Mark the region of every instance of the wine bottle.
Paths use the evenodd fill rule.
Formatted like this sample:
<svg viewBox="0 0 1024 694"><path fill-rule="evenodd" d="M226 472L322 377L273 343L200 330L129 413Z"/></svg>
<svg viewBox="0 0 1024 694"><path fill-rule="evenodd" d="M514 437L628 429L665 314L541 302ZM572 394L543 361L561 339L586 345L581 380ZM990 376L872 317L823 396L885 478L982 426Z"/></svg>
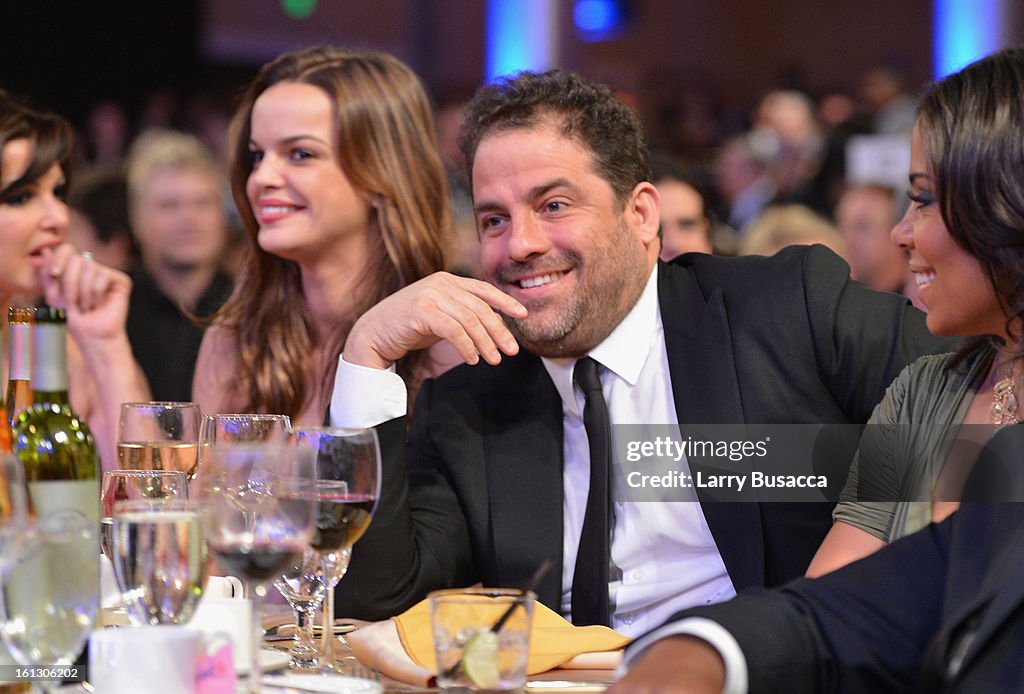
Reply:
<svg viewBox="0 0 1024 694"><path fill-rule="evenodd" d="M31 324L35 309L31 307L11 307L8 312L9 372L6 397L6 411L10 426L13 427L18 414L32 404L32 393L30 381L31 373Z"/></svg>
<svg viewBox="0 0 1024 694"><path fill-rule="evenodd" d="M86 424L72 409L69 402L66 360L66 320L64 310L42 305L35 310L32 332L32 405L19 413L13 427L13 448L24 466L31 507L35 515L39 532L48 537L61 539L62 566L61 575L72 574L82 593L92 592L99 599L99 460L91 432ZM89 606L78 618L94 620L98 604ZM59 577L50 575L35 579L56 581Z"/></svg>

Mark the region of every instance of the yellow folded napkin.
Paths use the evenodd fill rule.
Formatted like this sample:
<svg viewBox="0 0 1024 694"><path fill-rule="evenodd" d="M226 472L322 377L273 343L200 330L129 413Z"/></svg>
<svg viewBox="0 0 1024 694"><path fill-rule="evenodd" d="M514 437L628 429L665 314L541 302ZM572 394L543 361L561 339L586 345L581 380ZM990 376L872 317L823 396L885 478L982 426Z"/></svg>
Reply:
<svg viewBox="0 0 1024 694"><path fill-rule="evenodd" d="M363 627L345 637L360 662L394 679L418 686L427 686L432 682L436 667L429 603L424 600L397 617ZM621 652L630 639L606 627L600 626L576 627L539 602L534 605L527 671L531 676L554 668L577 669L616 669L621 659Z"/></svg>
<svg viewBox="0 0 1024 694"><path fill-rule="evenodd" d="M629 639L605 626L576 627L541 603L535 602L530 639L530 649L527 666L528 674L536 674L562 665L583 653L618 651L628 643ZM436 671L436 664L430 614L429 601L424 600L394 619L403 645L413 660L425 668Z"/></svg>

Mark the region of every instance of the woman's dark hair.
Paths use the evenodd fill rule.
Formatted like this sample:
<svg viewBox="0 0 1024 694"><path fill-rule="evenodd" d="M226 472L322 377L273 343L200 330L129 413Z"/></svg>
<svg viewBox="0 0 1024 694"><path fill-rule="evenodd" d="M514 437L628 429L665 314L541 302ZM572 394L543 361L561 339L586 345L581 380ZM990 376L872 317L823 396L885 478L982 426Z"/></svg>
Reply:
<svg viewBox="0 0 1024 694"><path fill-rule="evenodd" d="M1007 334L1019 342L1024 312L1024 182L1021 178L1024 167L1024 45L1000 51L978 61L936 83L925 93L919 106L917 126L929 170L934 179L943 220L954 241L979 261L1007 315ZM957 362L992 338L971 340L958 356Z"/></svg>
<svg viewBox="0 0 1024 694"><path fill-rule="evenodd" d="M56 164L60 165L67 177L71 148L72 130L67 121L58 115L36 111L0 89L0 158L5 145L12 141L25 139L35 144L32 159L24 173L18 178L0 189L0 200L5 200L42 176Z"/></svg>

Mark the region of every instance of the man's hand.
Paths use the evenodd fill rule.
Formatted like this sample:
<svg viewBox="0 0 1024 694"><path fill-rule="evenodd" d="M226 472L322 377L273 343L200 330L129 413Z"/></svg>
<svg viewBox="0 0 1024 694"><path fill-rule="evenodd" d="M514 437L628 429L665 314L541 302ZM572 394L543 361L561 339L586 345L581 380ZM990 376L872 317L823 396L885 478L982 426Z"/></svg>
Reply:
<svg viewBox="0 0 1024 694"><path fill-rule="evenodd" d="M490 364L500 363L501 353L512 356L518 352L519 346L496 310L515 318L523 318L528 313L522 304L486 282L438 272L414 283L387 297L360 317L350 332L344 350L344 358L349 363L376 368L386 368L413 350L425 348L441 340L447 340L467 363L476 364L481 356Z"/></svg>
<svg viewBox="0 0 1024 694"><path fill-rule="evenodd" d="M644 652L639 660L632 664L626 676L607 690L606 694L719 694L723 689L725 678L724 664L718 652L705 641L691 636L672 636L658 641Z"/></svg>

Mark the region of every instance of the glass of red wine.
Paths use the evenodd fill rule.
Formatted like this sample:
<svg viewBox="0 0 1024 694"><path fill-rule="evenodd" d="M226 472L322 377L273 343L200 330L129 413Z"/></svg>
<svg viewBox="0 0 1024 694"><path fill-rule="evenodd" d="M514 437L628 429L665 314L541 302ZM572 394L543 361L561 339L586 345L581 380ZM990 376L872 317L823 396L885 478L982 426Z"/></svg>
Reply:
<svg viewBox="0 0 1024 694"><path fill-rule="evenodd" d="M262 636L261 610L267 584L301 558L313 535L318 507L316 488L316 454L314 450L281 443L218 444L213 449L200 478L200 501L203 509L204 529L210 551L224 568L248 582L252 599L253 623L252 663L249 671L248 692L259 692L261 676L258 658Z"/></svg>
<svg viewBox="0 0 1024 694"><path fill-rule="evenodd" d="M325 588L324 615L320 661L321 670L332 671L338 669L334 649L334 589L347 570L352 546L366 531L370 524L378 496L381 474L380 448L375 430L329 427L293 428L291 438L296 448L313 452L316 460L317 493L319 505L314 533L309 547L320 554L322 561L321 573Z"/></svg>

